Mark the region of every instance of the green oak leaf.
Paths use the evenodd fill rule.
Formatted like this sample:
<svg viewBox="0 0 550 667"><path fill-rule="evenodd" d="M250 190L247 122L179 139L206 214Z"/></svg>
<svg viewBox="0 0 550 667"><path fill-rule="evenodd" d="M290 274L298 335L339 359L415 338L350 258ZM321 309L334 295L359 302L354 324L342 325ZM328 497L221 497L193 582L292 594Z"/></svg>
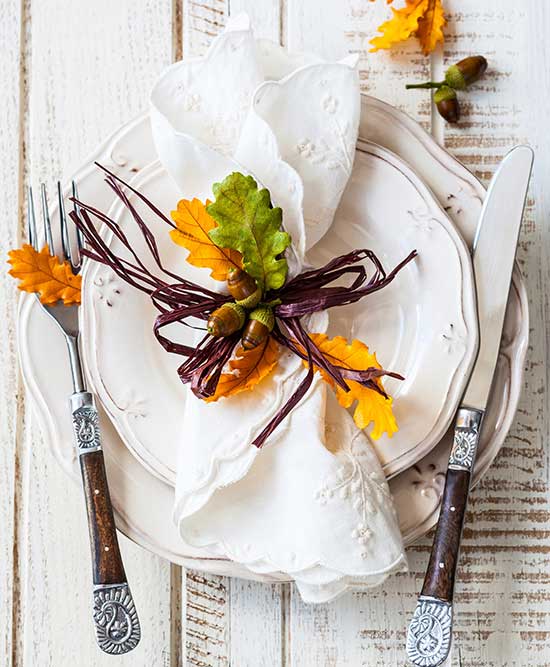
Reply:
<svg viewBox="0 0 550 667"><path fill-rule="evenodd" d="M282 211L280 207L272 208L269 191L265 189L259 190L255 179L235 171L221 182L213 185L215 201L206 208L208 212L219 225L210 231L209 235L213 242L219 247L237 250L243 255L243 267L256 281L263 292L282 287L286 279L288 268L286 260L278 257L292 243L289 234L281 231Z"/></svg>

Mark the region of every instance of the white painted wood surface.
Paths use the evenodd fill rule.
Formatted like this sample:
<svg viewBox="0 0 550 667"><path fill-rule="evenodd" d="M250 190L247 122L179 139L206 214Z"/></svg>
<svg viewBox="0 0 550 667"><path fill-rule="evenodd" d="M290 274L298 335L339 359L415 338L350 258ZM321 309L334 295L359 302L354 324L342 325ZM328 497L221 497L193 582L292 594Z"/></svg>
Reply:
<svg viewBox="0 0 550 667"><path fill-rule="evenodd" d="M203 52L231 14L246 10L253 18L257 33L293 48L317 52L330 58L359 53L363 90L407 110L486 182L508 147L527 140L538 154L519 256L530 294L532 332L524 394L516 423L498 459L473 495L468 515L457 592L456 640L452 664L473 667L550 666L550 514L548 441L550 437L548 387L550 351L548 289L550 282L550 155L546 117L550 101L550 48L545 38L550 27L550 7L545 0L444 0L449 20L446 45L430 58L423 57L414 41L389 53L368 54L368 41L389 11L384 1L348 0L110 0L0 0L0 73L4 100L0 108L0 148L2 152L2 251L17 244L21 236L25 182L66 176L94 145L120 123L145 107L151 81L175 57ZM426 566L429 538L410 549L410 573L397 577L382 590L345 596L333 604L316 607L304 605L291 585L268 586L181 570L123 540L124 556L144 629L140 649L124 658L109 658L96 651L89 615L90 570L81 491L66 480L42 445L17 372L14 338L16 299L12 282L0 274L0 334L2 338L0 422L0 658L7 666L100 666L111 664L175 667L340 667L404 665L404 634ZM440 74L447 64L475 51L485 54L492 64L484 80L463 98L463 119L457 128L449 129L433 111L427 92L404 91L404 82Z"/></svg>

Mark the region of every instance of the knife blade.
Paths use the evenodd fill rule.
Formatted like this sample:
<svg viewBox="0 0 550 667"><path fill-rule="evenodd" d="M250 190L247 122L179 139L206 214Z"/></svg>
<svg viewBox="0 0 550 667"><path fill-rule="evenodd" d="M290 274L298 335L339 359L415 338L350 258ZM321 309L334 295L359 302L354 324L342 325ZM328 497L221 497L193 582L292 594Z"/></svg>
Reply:
<svg viewBox="0 0 550 667"><path fill-rule="evenodd" d="M448 657L452 641L453 591L461 538L471 479L484 414L489 397L498 357L515 256L533 160L533 150L527 146L518 146L511 150L503 159L492 179L483 205L473 249L473 267L476 287L480 340L477 358L456 418L453 445L450 455L441 509L425 579L407 635L407 654L411 663L419 667L439 667Z"/></svg>

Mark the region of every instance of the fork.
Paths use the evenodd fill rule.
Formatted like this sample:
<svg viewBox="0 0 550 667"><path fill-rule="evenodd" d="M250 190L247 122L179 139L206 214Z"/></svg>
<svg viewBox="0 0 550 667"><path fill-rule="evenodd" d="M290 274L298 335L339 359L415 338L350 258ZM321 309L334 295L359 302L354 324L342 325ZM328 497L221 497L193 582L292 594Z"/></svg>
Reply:
<svg viewBox="0 0 550 667"><path fill-rule="evenodd" d="M79 330L78 305L65 305L60 301L52 305L41 304L43 309L56 323L64 335L69 355L73 386L73 393L70 398L75 443L79 459L86 505L92 558L93 580L93 617L97 641L100 649L109 654L124 654L135 648L140 641L141 633L139 621L132 596L127 581L119 547L102 451L98 415L93 396L86 388L79 350ZM80 232L76 230L76 243L71 243L61 184L57 182L57 191L61 246L57 256L60 261L69 261L74 276L80 272L82 265L82 239ZM40 193L44 238L49 247L51 255L56 256L45 184L41 184ZM28 240L35 250L40 251L32 187L28 189ZM73 200L78 199L76 184L72 181ZM77 204L74 211L79 214Z"/></svg>

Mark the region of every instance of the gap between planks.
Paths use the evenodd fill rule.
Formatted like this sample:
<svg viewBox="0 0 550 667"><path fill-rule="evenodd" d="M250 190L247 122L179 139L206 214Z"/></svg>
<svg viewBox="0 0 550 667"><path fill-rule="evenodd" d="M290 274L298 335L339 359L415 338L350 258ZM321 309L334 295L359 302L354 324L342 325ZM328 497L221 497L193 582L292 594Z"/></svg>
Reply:
<svg viewBox="0 0 550 667"><path fill-rule="evenodd" d="M12 586L11 633L11 665L17 665L19 660L19 651L23 641L20 635L22 628L22 585L19 564L21 558L20 549L20 524L19 517L23 510L23 498L24 490L22 482L23 477L22 472L26 460L24 448L25 412L25 396L20 368L17 363L16 378L16 412L14 464L12 556L13 580ZM18 138L17 197L17 211L18 221L16 237L18 245L24 237L24 226L26 201L25 188L29 171L27 158L28 150L28 123L30 92L29 81L31 54L31 0L20 0L19 10L20 14L19 37L18 122L17 126Z"/></svg>

